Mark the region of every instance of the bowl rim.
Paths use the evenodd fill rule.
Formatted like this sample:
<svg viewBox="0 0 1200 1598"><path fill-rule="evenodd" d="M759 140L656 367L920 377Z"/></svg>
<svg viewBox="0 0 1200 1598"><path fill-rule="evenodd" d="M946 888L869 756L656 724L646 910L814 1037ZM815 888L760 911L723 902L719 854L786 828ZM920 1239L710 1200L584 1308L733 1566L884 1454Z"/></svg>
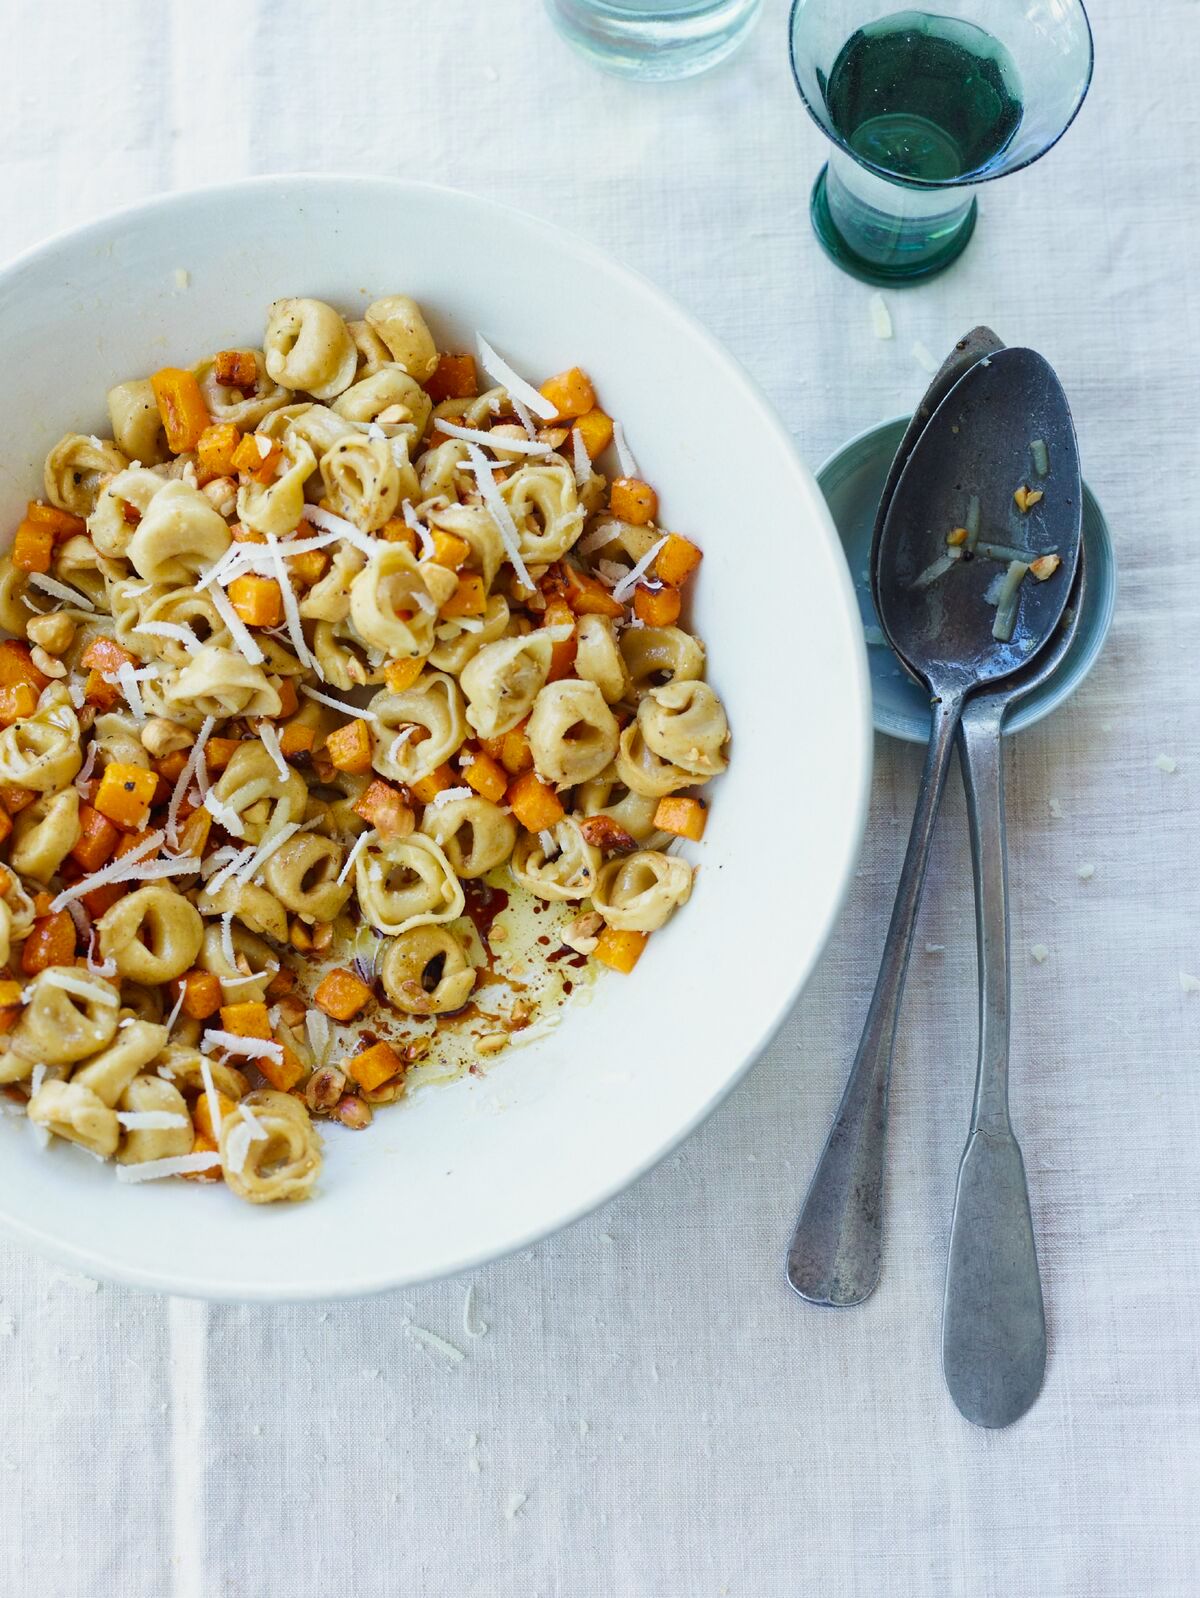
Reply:
<svg viewBox="0 0 1200 1598"><path fill-rule="evenodd" d="M453 186L400 177L302 172L264 174L155 194L61 230L0 263L0 338L6 286L17 276L65 248L75 250L109 234L123 222L185 209L196 201L297 188L333 197L352 189L393 202L414 191L428 191L483 209L542 235L597 270L636 289L687 338L703 346L731 385L738 387L758 411L765 430L774 438L799 495L810 501L814 534L823 535L830 547L833 582L849 627L850 663L856 676L858 788L839 885L814 933L811 957L799 966L790 986L744 1048L735 1066L697 1111L646 1157L580 1201L504 1245L463 1251L436 1272L405 1272L384 1260L377 1272L351 1279L296 1277L259 1286L212 1276L182 1281L160 1271L143 1270L41 1229L34 1217L19 1217L0 1209L0 1231L61 1264L132 1288L218 1302L293 1303L357 1299L461 1276L534 1246L591 1214L634 1185L684 1143L740 1085L790 1015L825 950L853 883L868 818L874 755L870 672L853 583L837 528L814 473L800 455L793 438L758 382L712 332L649 277L575 232L515 206Z"/></svg>

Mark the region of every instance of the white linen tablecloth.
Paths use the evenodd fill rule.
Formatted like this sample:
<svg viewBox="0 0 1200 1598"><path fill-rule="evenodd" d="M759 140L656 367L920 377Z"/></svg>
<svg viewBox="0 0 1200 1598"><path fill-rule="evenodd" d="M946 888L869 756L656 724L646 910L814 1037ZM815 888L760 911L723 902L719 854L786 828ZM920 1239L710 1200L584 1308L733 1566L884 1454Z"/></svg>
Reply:
<svg viewBox="0 0 1200 1598"><path fill-rule="evenodd" d="M6 256L56 230L154 192L247 174L302 169L407 174L489 193L578 230L658 280L725 340L764 386L814 466L849 433L912 404L926 382L911 345L939 352L979 320L1051 357L1075 405L1086 474L1108 512L1121 564L1120 610L1103 660L1072 704L1010 748L1015 1117L1028 1162L1049 1316L1050 1362L1043 1398L1016 1428L989 1436L963 1423L943 1390L938 1353L940 1299L954 1177L970 1106L975 1040L974 934L962 800L953 779L929 880L915 955L894 1077L885 1280L861 1310L825 1315L798 1303L783 1283L781 1252L844 1079L873 981L915 791L919 753L881 740L868 838L852 898L807 994L747 1083L683 1150L599 1215L472 1280L482 1337L463 1330L465 1282L330 1308L212 1308L95 1285L0 1244L0 1592L7 1598L323 1598L335 1592L493 1598L787 1598L812 1591L917 1598L1193 1598L1200 1589L1199 997L1179 977L1200 970L1197 503L1195 346L1200 335L1199 11L1186 0L1095 0L1098 76L1077 126L1043 164L985 190L978 233L962 263L935 284L889 296L897 337L873 336L866 289L834 271L810 237L806 198L823 149L789 82L783 0L770 0L750 46L719 73L677 86L625 85L596 74L559 43L536 0L245 1L65 3L9 0L0 117L0 247ZM413 1342L404 1317L457 1343L461 1363Z"/></svg>

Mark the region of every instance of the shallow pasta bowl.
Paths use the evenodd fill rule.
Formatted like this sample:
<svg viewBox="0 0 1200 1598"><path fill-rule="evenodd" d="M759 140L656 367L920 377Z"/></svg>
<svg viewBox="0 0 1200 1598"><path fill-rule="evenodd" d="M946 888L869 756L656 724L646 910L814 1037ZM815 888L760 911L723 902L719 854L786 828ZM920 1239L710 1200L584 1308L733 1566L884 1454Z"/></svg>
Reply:
<svg viewBox="0 0 1200 1598"><path fill-rule="evenodd" d="M0 271L0 354L9 379L0 392L0 526L14 528L50 447L66 431L107 433L103 394L111 384L233 344L259 344L268 302L288 294L318 295L352 314L383 292L408 292L424 305L442 347L467 348L479 330L531 377L579 364L589 370L662 498L663 520L704 547L692 616L734 731L732 769L711 790L712 809L694 898L652 942L632 976L603 973L584 1003L566 1005L559 1025L472 1077L419 1091L357 1134L330 1127L319 1195L307 1204L251 1208L223 1189L171 1181L128 1186L73 1147L39 1150L22 1122L0 1119L0 1221L17 1237L79 1270L173 1293L268 1301L357 1295L457 1272L533 1242L616 1194L692 1131L741 1078L790 1007L826 940L854 865L863 824L870 763L868 674L853 593L827 508L778 420L735 362L663 294L587 245L534 219L461 193L384 180L283 177L164 198L74 231Z"/></svg>

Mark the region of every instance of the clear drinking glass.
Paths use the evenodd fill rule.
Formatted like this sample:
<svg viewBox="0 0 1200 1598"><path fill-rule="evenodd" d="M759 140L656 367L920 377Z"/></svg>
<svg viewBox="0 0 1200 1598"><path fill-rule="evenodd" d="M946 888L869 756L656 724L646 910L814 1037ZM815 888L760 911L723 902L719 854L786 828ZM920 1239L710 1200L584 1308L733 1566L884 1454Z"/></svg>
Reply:
<svg viewBox="0 0 1200 1598"><path fill-rule="evenodd" d="M1052 148L1073 120L1089 88L1094 60L1091 29L1081 0L939 0L937 13L899 9L896 0L792 0L790 47L794 79L805 105L835 147L812 192L811 217L820 242L839 267L865 280L886 285L931 276L957 258L971 237L976 218L975 186L1028 165Z"/></svg>
<svg viewBox="0 0 1200 1598"><path fill-rule="evenodd" d="M648 80L673 79L696 75L724 60L744 41L760 11L762 0L545 0L546 8L562 35L595 65L614 74Z"/></svg>

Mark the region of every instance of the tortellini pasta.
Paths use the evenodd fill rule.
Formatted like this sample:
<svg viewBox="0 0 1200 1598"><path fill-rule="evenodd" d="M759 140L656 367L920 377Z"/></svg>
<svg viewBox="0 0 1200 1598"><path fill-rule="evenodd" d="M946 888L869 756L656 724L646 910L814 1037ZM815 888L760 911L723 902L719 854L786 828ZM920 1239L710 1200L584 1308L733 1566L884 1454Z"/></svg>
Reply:
<svg viewBox="0 0 1200 1598"><path fill-rule="evenodd" d="M0 622L8 714L0 719L0 965L10 980L0 1023L0 1088L45 1133L118 1165L129 1183L186 1175L258 1204L312 1196L322 1169L320 1119L355 1132L411 1087L499 1053L590 959L625 973L692 892L694 868L672 842L702 837L708 808L697 792L729 764L729 725L698 639L683 627L647 624L678 609L673 593L700 564L700 550L657 525L657 498L646 483L610 488L591 430L589 383L572 370L544 384L565 420L531 422L524 383L483 388L474 357L438 348L424 313L408 295L385 294L356 316L315 297L281 297L268 308L263 336L114 383L107 393L112 439L70 431L50 450L14 557L0 555ZM473 431L471 442L446 435L453 422Z"/></svg>

